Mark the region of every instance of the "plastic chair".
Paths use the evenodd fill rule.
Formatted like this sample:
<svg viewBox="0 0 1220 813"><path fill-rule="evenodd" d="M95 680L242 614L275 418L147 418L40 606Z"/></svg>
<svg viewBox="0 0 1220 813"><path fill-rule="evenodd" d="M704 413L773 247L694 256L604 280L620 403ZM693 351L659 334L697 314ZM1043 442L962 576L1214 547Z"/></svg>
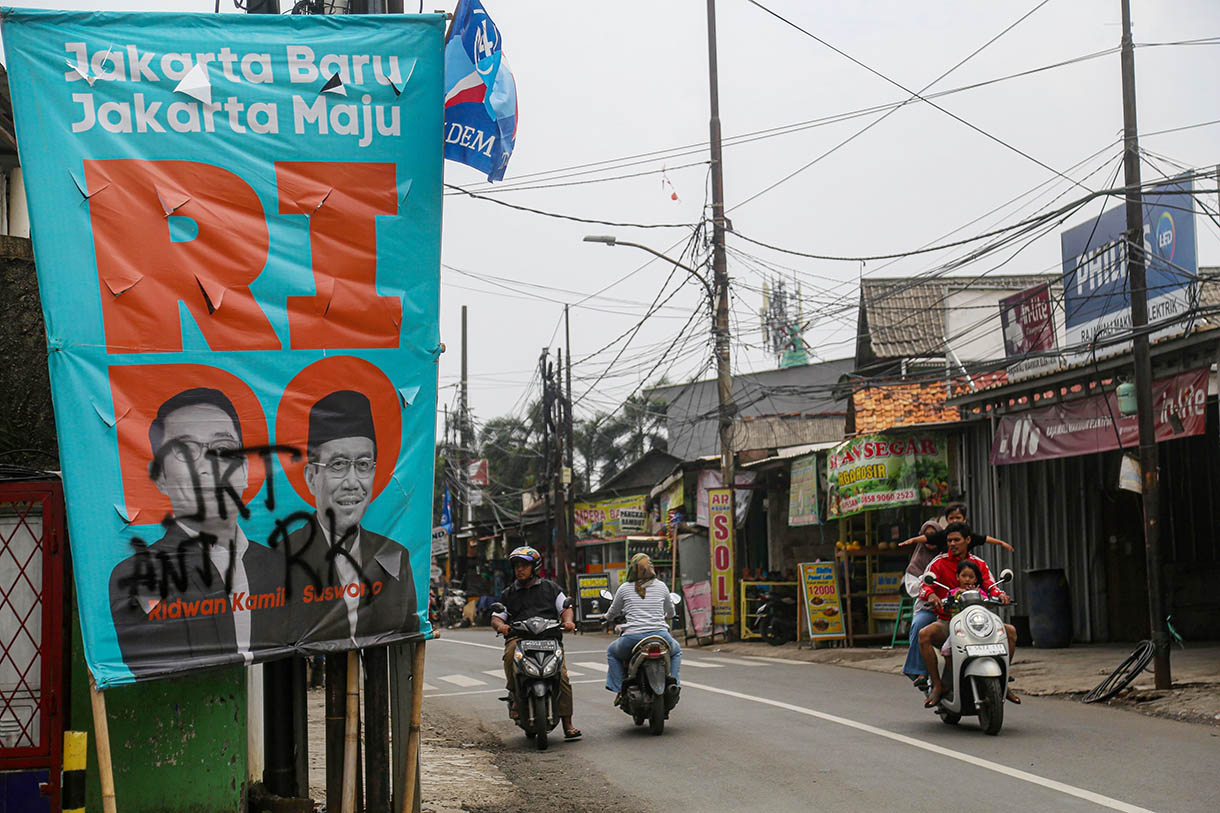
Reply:
<svg viewBox="0 0 1220 813"><path fill-rule="evenodd" d="M914 599L903 593L900 599L900 604L895 622L890 647L895 647L900 635L900 630L902 631L901 635L904 640L909 636L910 624L913 617L913 613ZM906 623L904 627L904 620Z"/></svg>

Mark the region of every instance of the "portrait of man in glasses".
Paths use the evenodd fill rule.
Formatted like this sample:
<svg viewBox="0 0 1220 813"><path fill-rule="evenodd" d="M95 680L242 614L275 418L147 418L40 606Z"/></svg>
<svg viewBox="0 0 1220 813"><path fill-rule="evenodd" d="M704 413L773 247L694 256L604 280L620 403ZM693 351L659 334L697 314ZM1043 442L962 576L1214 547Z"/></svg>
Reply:
<svg viewBox="0 0 1220 813"><path fill-rule="evenodd" d="M283 559L268 547L248 539L239 524L241 496L248 484L248 466L238 414L231 400L220 390L200 387L184 390L164 401L148 428L151 453L150 478L171 503L172 511L162 522L163 535L152 544L133 543L134 552L113 568L109 584L112 616L122 658L137 679L173 673L189 662L192 668L252 662L255 650L282 643Z"/></svg>
<svg viewBox="0 0 1220 813"><path fill-rule="evenodd" d="M287 535L288 552L308 564L310 573L292 572L293 627L299 643L357 641L362 647L418 630L416 595L408 551L396 541L361 526L372 497L378 458L375 428L370 401L363 393L342 389L322 397L311 409L309 415L305 482L314 499L316 511L305 525Z"/></svg>

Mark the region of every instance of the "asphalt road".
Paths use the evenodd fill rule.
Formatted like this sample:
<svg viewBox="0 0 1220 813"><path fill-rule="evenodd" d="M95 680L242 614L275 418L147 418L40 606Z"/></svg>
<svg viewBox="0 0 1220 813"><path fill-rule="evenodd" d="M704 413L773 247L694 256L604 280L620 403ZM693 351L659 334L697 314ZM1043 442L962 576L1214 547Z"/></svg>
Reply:
<svg viewBox="0 0 1220 813"><path fill-rule="evenodd" d="M921 696L901 677L835 666L769 659L765 647L754 657L687 648L683 653L683 697L657 738L611 705L611 694L604 688L605 636L569 636L565 646L576 699L575 723L586 733L580 742L553 741L548 758L560 753L573 783L594 777L642 796L655 810L855 810L890 804L897 810L1111 810L1220 811L1220 728L1169 721L1055 698L1026 698L1021 706L1006 704L1004 728L996 738L981 734L973 717L950 727L922 707ZM502 701L501 640L486 629L448 630L428 647L424 705L434 714L446 708L475 719L500 737L509 751L533 752L533 745L509 720Z"/></svg>

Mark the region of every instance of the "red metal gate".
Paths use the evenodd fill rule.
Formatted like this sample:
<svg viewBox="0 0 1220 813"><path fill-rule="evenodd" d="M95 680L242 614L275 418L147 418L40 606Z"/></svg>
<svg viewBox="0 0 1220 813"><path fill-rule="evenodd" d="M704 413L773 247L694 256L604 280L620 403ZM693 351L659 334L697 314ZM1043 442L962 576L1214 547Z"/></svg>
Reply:
<svg viewBox="0 0 1220 813"><path fill-rule="evenodd" d="M64 515L62 490L59 482L0 482L0 771L46 770L51 810L58 810L63 722L61 707L63 684L63 597Z"/></svg>

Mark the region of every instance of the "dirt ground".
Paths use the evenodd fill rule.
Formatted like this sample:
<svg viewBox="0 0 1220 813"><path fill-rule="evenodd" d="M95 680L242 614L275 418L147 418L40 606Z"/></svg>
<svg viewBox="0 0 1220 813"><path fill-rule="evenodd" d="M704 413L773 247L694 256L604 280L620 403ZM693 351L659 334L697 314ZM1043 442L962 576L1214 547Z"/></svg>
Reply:
<svg viewBox="0 0 1220 813"><path fill-rule="evenodd" d="M494 731L442 700L424 704L421 733L421 809L426 813L534 813L545 810L562 810L574 813L599 813L608 810L625 813L642 813L650 808L612 785L604 776L585 768L574 772L564 750L585 747L581 742L565 743L560 739L546 752L504 748L501 738L524 737L506 718ZM324 693L320 689L309 691L309 751L310 795L321 804L325 791Z"/></svg>
<svg viewBox="0 0 1220 813"><path fill-rule="evenodd" d="M544 810L561 810L579 813L599 813L606 810L634 813L649 810L640 801L615 787L602 775L583 767L577 772L565 755L569 749L587 747L582 743L557 741L545 752L503 748L500 738L525 737L506 720L495 731L435 700L424 707L422 798L425 813L533 813Z"/></svg>

